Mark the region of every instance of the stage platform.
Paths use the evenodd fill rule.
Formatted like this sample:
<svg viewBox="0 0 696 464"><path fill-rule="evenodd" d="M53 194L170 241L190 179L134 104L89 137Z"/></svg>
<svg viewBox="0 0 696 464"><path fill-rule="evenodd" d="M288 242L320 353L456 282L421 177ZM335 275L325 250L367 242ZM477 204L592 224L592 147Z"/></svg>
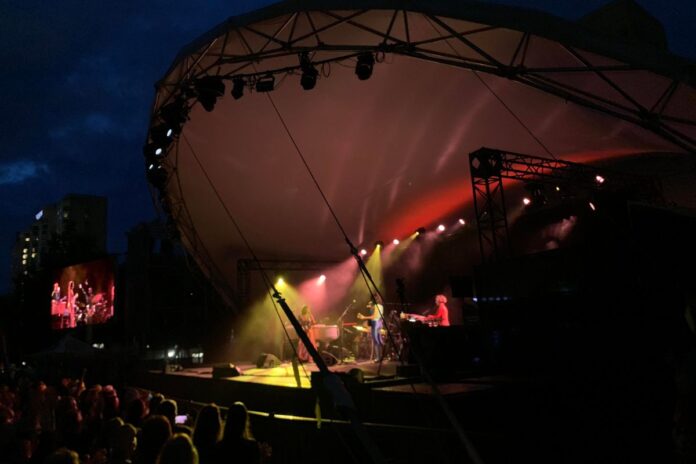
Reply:
<svg viewBox="0 0 696 464"><path fill-rule="evenodd" d="M292 363L286 362L277 367L259 368L251 363L235 364L241 371L241 376L213 378L213 366L192 367L179 370L152 370L142 373L136 381L137 386L162 393L166 396L201 403L213 402L224 406L241 400L251 409L277 415L284 414L306 417L315 417L317 398L322 402L326 400L317 389L312 388L311 375L319 369L311 362L299 366L299 386L293 371ZM435 402L431 386L418 377L400 377L396 375L398 363L386 360L381 366L370 361L339 364L330 368L332 372L342 374L359 410L364 411L365 420L393 423L418 423L418 415L402 414L415 401L430 408ZM492 392L498 388L498 383L495 379L471 378L454 381L450 380L439 382L437 386L440 393L453 403L457 403ZM361 370L363 381L359 382L348 373ZM323 413L327 417L332 416L328 406Z"/></svg>

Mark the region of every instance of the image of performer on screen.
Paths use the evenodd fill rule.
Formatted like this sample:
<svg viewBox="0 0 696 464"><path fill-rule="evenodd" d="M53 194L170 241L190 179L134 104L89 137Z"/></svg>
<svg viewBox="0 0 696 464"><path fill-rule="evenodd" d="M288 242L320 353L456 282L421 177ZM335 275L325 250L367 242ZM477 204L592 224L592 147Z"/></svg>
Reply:
<svg viewBox="0 0 696 464"><path fill-rule="evenodd" d="M426 321L431 321L435 323L440 326L446 327L450 326L449 317L449 312L446 305L447 301L446 295L439 294L435 296L435 302L436 308L434 313L430 315L425 318Z"/></svg>
<svg viewBox="0 0 696 464"><path fill-rule="evenodd" d="M55 301L60 301L61 299L61 291L60 286L58 282L54 282L53 286L53 290L51 296L52 300Z"/></svg>
<svg viewBox="0 0 696 464"><path fill-rule="evenodd" d="M74 281L70 280L68 286L65 310L62 320L61 328L70 328L75 327L75 311L76 301L78 296L75 290L74 285Z"/></svg>
<svg viewBox="0 0 696 464"><path fill-rule="evenodd" d="M367 320L370 322L372 343L373 348L372 353L372 358L374 362L378 362L381 360L383 352L383 344L381 334L381 330L383 326L383 317L384 309L379 295L375 295L374 299L367 304L366 307L370 312L366 315L359 313L357 314L357 318L363 320Z"/></svg>
<svg viewBox="0 0 696 464"><path fill-rule="evenodd" d="M300 324L314 346L316 346L316 342L314 338L312 327L316 322L308 306L303 306L300 315L297 317ZM303 362L307 362L311 359L307 348L301 340L298 343L298 359Z"/></svg>

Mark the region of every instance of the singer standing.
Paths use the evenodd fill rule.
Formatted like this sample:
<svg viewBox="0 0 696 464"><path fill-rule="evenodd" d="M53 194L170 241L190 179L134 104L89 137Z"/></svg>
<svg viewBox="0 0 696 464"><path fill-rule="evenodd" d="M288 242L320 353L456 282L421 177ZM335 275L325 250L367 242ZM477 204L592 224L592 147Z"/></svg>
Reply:
<svg viewBox="0 0 696 464"><path fill-rule="evenodd" d="M363 320L369 320L371 328L372 344L373 348L372 353L373 362L378 362L381 360L383 353L383 345L381 335L381 330L383 326L383 315L384 309L379 295L375 295L374 299L365 306L371 311L367 316L360 313L357 314L357 318Z"/></svg>

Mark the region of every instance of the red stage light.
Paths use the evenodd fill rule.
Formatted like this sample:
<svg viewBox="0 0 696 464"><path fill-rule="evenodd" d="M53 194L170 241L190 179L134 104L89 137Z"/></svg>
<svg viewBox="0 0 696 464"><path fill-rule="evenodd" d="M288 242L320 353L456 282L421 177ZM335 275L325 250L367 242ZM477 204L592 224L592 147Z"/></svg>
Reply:
<svg viewBox="0 0 696 464"><path fill-rule="evenodd" d="M442 224L441 224L437 227L437 231L440 232L441 232L445 231L446 227Z"/></svg>

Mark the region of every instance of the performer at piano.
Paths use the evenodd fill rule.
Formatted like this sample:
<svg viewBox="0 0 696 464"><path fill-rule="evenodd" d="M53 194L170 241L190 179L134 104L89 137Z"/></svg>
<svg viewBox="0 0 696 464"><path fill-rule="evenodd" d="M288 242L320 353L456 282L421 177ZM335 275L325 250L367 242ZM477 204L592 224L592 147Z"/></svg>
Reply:
<svg viewBox="0 0 696 464"><path fill-rule="evenodd" d="M437 307L434 313L425 317L425 321L430 321L437 322L439 326L443 326L445 327L450 326L449 317L449 312L446 305L447 301L446 295L439 294L435 296L435 303Z"/></svg>
<svg viewBox="0 0 696 464"><path fill-rule="evenodd" d="M370 311L370 314L366 315L359 313L357 314L357 318L363 320L367 320L370 322L371 330L372 344L373 348L372 352L373 362L380 362L383 352L383 347L380 333L383 325L383 319L384 309L379 295L375 295L373 300L369 302L366 306Z"/></svg>
<svg viewBox="0 0 696 464"><path fill-rule="evenodd" d="M298 320L312 343L316 348L316 343L312 327L316 322L308 306L304 305L301 310ZM298 359L303 362L307 362L311 359L307 348L301 340L298 343Z"/></svg>

